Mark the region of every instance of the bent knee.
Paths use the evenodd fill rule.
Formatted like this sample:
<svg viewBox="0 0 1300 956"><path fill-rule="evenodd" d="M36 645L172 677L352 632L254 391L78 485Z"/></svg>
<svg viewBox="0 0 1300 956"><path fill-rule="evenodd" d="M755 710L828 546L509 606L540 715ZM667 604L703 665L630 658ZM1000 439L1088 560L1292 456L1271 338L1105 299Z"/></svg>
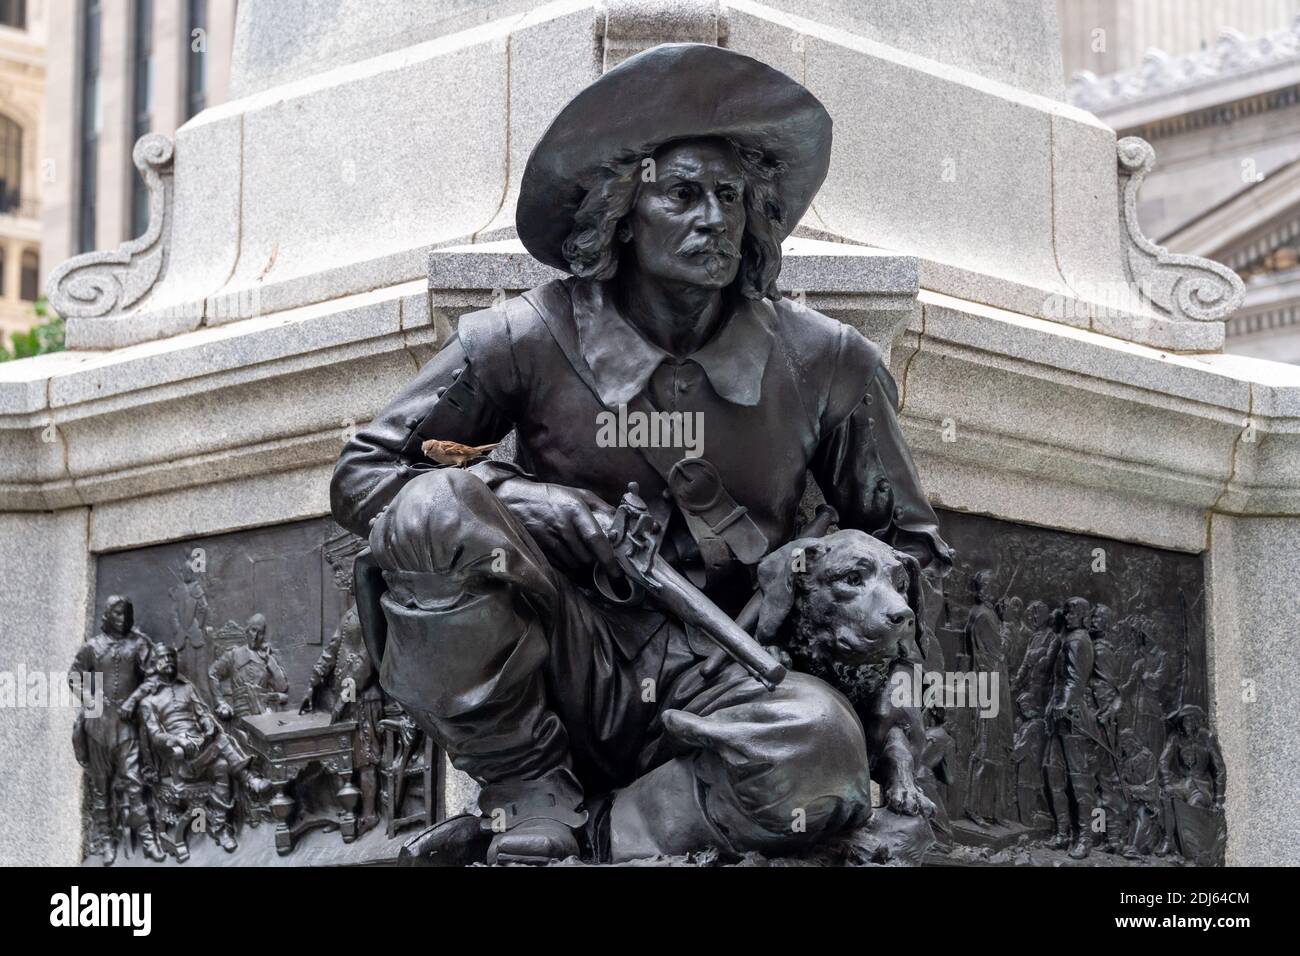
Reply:
<svg viewBox="0 0 1300 956"><path fill-rule="evenodd" d="M808 750L826 756L833 753L847 757L866 756L865 741L862 725L853 707L844 695L817 677L796 672L789 674L778 688L778 693L790 701L794 727Z"/></svg>
<svg viewBox="0 0 1300 956"><path fill-rule="evenodd" d="M770 832L788 832L810 838L864 821L870 815L871 797L869 762L861 723L845 696L819 679L792 672L778 688L783 725L778 752L773 752L767 770L737 787L742 807L754 822Z"/></svg>
<svg viewBox="0 0 1300 956"><path fill-rule="evenodd" d="M819 679L798 675L805 678L806 684L798 691L801 708L806 711L808 727L800 745L792 751L794 788L785 801L790 808L803 808L808 815L810 824L823 829L836 829L861 813L869 813L871 799L869 760L862 726L850 703L843 695Z"/></svg>
<svg viewBox="0 0 1300 956"><path fill-rule="evenodd" d="M376 562L385 570L436 572L449 569L455 562L458 552L473 543L476 531L493 518L497 505L493 491L476 475L460 469L444 468L419 475L404 486L376 519L370 533L369 543Z"/></svg>

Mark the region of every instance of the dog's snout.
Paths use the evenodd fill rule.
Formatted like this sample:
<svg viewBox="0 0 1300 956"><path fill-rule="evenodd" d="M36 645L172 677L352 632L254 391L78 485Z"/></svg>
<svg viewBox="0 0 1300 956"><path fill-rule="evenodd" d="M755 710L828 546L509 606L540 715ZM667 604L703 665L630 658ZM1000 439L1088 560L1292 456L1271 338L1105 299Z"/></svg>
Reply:
<svg viewBox="0 0 1300 956"><path fill-rule="evenodd" d="M890 625L896 627L901 627L914 624L914 614L911 609L906 607L891 612L887 614L887 619Z"/></svg>

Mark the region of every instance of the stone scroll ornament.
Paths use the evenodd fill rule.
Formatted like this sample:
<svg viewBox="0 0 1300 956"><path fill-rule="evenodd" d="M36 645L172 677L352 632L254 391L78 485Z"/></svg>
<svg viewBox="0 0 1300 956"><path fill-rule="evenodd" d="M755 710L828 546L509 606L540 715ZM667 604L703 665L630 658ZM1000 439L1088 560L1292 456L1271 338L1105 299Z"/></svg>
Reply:
<svg viewBox="0 0 1300 956"><path fill-rule="evenodd" d="M1130 279L1157 310L1177 320L1205 322L1224 320L1237 309L1245 295L1244 283L1235 272L1222 264L1201 257L1172 253L1143 234L1137 214L1137 197L1146 176L1155 165L1155 151L1148 142L1138 137L1125 137L1117 142L1123 252L1126 270Z"/></svg>
<svg viewBox="0 0 1300 956"><path fill-rule="evenodd" d="M166 270L172 215L174 142L163 134L151 133L139 138L133 150L133 162L143 177L149 193L149 221L144 234L124 243L114 252L94 251L71 258L54 270L47 280L47 298L54 311L65 318L99 317L124 313L138 304L151 290Z"/></svg>

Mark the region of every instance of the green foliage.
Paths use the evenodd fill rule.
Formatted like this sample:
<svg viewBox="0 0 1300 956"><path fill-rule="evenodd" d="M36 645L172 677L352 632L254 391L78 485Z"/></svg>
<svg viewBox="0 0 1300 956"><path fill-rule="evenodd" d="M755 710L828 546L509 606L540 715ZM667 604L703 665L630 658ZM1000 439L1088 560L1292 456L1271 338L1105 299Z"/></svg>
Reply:
<svg viewBox="0 0 1300 956"><path fill-rule="evenodd" d="M25 332L11 333L12 351L0 341L0 362L25 358L47 353L61 351L65 348L64 320L50 313L45 297L41 297L32 305L37 318L44 320Z"/></svg>

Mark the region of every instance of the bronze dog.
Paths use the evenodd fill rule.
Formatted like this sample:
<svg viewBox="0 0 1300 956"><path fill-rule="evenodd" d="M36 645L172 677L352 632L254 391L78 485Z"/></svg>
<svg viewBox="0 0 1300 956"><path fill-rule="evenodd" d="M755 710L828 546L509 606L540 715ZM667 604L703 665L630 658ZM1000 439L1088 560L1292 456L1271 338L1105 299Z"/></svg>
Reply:
<svg viewBox="0 0 1300 956"><path fill-rule="evenodd" d="M823 679L848 697L863 724L873 776L881 786L887 807L900 814L932 816L936 805L917 787L916 760L925 737L918 709L896 706L890 699L890 672L898 664L922 664L917 632L921 615L921 573L917 560L864 532L842 529L823 538L797 538L765 557L758 567L758 582L762 595L757 635L761 643L775 646L787 655L793 668Z"/></svg>

